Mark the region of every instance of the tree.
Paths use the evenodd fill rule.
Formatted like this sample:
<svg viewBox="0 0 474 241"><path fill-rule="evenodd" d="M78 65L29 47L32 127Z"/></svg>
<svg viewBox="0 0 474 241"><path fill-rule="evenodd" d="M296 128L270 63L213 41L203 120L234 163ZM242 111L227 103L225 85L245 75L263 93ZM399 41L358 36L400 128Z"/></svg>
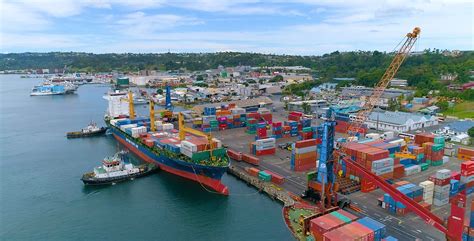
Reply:
<svg viewBox="0 0 474 241"><path fill-rule="evenodd" d="M307 102L303 102L302 104L302 108L304 113L307 114L311 111L311 107Z"/></svg>
<svg viewBox="0 0 474 241"><path fill-rule="evenodd" d="M198 75L196 78L197 81L203 81L204 79L205 78L201 75Z"/></svg>
<svg viewBox="0 0 474 241"><path fill-rule="evenodd" d="M157 91L157 94L162 95L163 94L163 90L161 89L157 89L156 93Z"/></svg>
<svg viewBox="0 0 474 241"><path fill-rule="evenodd" d="M468 129L468 135L473 138L474 138L474 127L472 127Z"/></svg>
<svg viewBox="0 0 474 241"><path fill-rule="evenodd" d="M278 75L274 76L271 80L270 78L269 82L282 82L283 80L283 76L281 75Z"/></svg>
<svg viewBox="0 0 474 241"><path fill-rule="evenodd" d="M449 106L449 103L446 101L439 101L441 102L437 102L436 105L438 107L439 107L441 112L443 112L447 110L448 110Z"/></svg>
<svg viewBox="0 0 474 241"><path fill-rule="evenodd" d="M399 105L397 101L392 99L389 99L388 104L388 110L393 111L399 110Z"/></svg>

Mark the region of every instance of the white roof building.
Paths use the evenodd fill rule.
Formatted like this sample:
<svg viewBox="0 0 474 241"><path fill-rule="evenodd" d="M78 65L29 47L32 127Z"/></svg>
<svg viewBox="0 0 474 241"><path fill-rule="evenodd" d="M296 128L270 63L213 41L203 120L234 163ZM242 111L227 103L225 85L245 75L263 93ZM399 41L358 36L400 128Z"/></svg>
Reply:
<svg viewBox="0 0 474 241"><path fill-rule="evenodd" d="M435 116L431 116L404 112L376 111L373 111L369 116L365 123L367 124L368 128L381 130L386 131L408 132L409 131L420 129L438 124L438 120ZM351 116L351 118L355 118L355 116Z"/></svg>

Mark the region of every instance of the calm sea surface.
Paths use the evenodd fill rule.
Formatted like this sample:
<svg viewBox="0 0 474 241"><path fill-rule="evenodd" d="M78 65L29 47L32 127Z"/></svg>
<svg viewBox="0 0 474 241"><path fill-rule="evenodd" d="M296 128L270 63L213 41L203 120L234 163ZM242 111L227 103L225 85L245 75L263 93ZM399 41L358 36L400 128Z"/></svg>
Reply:
<svg viewBox="0 0 474 241"><path fill-rule="evenodd" d="M284 224L279 203L273 201L232 177L225 174L222 181L230 187L231 196L225 197L206 192L200 185L163 172L147 177L111 186L96 188L85 187L80 180L81 175L99 164L103 157L114 154L117 150L117 143L111 136L68 140L64 137L66 132L81 129L92 120L103 126L102 120L106 107L106 102L102 97L109 87L88 85L80 86L77 94L62 96L44 96L30 97L29 92L34 85L41 83L42 79L24 79L16 75L0 75L0 240L206 240L293 240ZM141 106L139 112L147 112L146 106Z"/></svg>

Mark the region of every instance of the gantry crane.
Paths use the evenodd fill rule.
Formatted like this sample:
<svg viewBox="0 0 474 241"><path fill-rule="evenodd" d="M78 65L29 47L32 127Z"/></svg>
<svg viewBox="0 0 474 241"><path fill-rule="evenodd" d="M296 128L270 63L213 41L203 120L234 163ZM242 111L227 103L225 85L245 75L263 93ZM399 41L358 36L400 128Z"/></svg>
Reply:
<svg viewBox="0 0 474 241"><path fill-rule="evenodd" d="M416 202L405 195L389 184L382 178L369 171L363 166L352 160L350 156L345 155L341 150L337 150L337 156L344 161L346 166L353 169L362 174L363 178L373 182L384 191L392 196L396 200L404 204L407 208L415 213L429 224L438 229L446 235L447 240L460 241L462 237L462 228L464 224L464 218L465 198L464 194L460 194L452 203L451 208L451 215L446 226L443 220L426 209ZM415 27L412 32L407 34L404 43L400 49L396 54L390 65L380 80L376 85L371 96L366 101L363 108L358 113L348 129L347 133L352 137L356 135L366 120L391 80L395 75L399 68L410 52L420 34L420 28ZM455 212L459 216L453 216Z"/></svg>

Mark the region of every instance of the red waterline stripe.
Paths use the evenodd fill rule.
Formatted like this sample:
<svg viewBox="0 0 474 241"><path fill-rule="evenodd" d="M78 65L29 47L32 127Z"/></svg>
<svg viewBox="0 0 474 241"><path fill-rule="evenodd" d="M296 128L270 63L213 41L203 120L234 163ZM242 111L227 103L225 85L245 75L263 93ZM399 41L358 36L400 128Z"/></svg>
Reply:
<svg viewBox="0 0 474 241"><path fill-rule="evenodd" d="M223 195L229 195L228 187L221 183L220 180L213 179L208 177L180 170L158 163L151 158L123 139L119 137L115 134L113 135L120 143L124 145L145 161L149 162L153 164L158 164L159 167L165 171L203 184L204 185Z"/></svg>

